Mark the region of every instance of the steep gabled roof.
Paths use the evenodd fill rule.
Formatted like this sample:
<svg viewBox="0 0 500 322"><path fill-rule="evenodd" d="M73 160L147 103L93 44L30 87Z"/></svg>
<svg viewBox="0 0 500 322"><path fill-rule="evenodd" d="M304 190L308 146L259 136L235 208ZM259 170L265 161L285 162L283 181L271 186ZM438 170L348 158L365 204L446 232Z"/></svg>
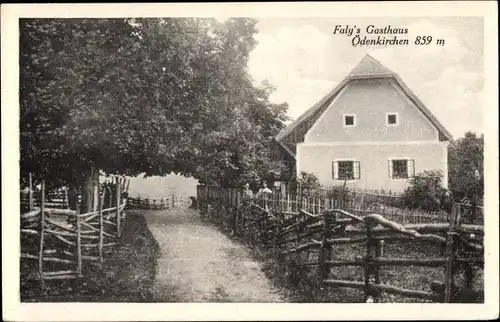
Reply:
<svg viewBox="0 0 500 322"><path fill-rule="evenodd" d="M370 76L368 77L390 75L394 74L393 72L384 66L378 61L368 54L362 58L362 60L350 71L349 76L359 77L362 76Z"/></svg>
<svg viewBox="0 0 500 322"><path fill-rule="evenodd" d="M415 104L439 131L444 140L453 140L452 136L408 87L397 74L393 72L384 66L378 61L368 54L367 54L335 88L326 95L317 103L310 108L297 119L286 127L275 136L276 141L282 143L283 139L293 132L298 126L306 122L329 101L333 100L347 83L353 80L360 79L383 78L393 78L400 86L409 99Z"/></svg>

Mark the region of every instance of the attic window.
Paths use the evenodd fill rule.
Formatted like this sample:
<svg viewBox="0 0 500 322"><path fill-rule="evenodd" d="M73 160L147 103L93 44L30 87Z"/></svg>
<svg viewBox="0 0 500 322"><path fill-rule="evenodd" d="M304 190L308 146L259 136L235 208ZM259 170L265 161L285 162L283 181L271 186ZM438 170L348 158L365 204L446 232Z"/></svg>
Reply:
<svg viewBox="0 0 500 322"><path fill-rule="evenodd" d="M354 114L343 114L343 123L344 127L355 127L356 125L356 115Z"/></svg>
<svg viewBox="0 0 500 322"><path fill-rule="evenodd" d="M390 112L392 113L386 113L386 125L389 126L397 126L399 123L399 115L398 113L394 113Z"/></svg>

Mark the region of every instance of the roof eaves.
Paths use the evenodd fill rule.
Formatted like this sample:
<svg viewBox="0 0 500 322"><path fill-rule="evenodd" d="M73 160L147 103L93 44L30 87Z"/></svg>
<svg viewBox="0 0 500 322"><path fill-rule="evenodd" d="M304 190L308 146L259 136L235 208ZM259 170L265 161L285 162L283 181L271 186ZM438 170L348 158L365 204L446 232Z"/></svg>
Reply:
<svg viewBox="0 0 500 322"><path fill-rule="evenodd" d="M306 120L315 112L325 103L331 98L336 95L337 95L340 90L344 86L351 80L351 76L347 76L331 91L327 94L319 101L305 112L297 119L286 127L275 136L276 141L280 141L289 134L298 126L304 121Z"/></svg>
<svg viewBox="0 0 500 322"><path fill-rule="evenodd" d="M276 141L294 158L295 160L296 158L296 154L282 142Z"/></svg>
<svg viewBox="0 0 500 322"><path fill-rule="evenodd" d="M409 98L414 101L415 105L424 113L437 128L450 142L454 142L453 136L447 130L439 121L433 114L423 103L411 90L404 82L398 74L393 74L395 79L402 88Z"/></svg>

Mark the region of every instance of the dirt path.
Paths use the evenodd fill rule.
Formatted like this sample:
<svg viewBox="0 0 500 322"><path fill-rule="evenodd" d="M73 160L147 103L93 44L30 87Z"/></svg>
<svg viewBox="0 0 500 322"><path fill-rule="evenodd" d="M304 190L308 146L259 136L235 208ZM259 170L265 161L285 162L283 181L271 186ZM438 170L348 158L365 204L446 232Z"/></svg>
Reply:
<svg viewBox="0 0 500 322"><path fill-rule="evenodd" d="M248 249L244 246L236 243L220 232L212 225L201 220L199 215L196 211L189 209L174 209L163 211L151 211L144 213L149 229L160 246L160 251L157 261L155 279L153 290L155 299L160 302L163 298L180 302L284 302L283 294L273 287L262 271L259 263L252 260Z"/></svg>

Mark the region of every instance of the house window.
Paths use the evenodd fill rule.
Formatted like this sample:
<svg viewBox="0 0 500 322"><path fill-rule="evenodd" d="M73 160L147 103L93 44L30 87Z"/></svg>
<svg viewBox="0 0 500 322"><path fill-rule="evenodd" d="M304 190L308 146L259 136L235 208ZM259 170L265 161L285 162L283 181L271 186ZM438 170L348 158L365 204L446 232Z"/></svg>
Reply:
<svg viewBox="0 0 500 322"><path fill-rule="evenodd" d="M340 180L351 180L360 179L360 162L352 160L340 160L333 162L333 179Z"/></svg>
<svg viewBox="0 0 500 322"><path fill-rule="evenodd" d="M399 123L399 115L398 113L394 113L390 112L392 113L386 113L386 125L391 126L397 126Z"/></svg>
<svg viewBox="0 0 500 322"><path fill-rule="evenodd" d="M410 159L391 159L393 160L389 160L389 177L395 179L406 179L414 176L414 160Z"/></svg>
<svg viewBox="0 0 500 322"><path fill-rule="evenodd" d="M356 125L356 115L354 114L343 114L343 123L344 127L355 127Z"/></svg>

